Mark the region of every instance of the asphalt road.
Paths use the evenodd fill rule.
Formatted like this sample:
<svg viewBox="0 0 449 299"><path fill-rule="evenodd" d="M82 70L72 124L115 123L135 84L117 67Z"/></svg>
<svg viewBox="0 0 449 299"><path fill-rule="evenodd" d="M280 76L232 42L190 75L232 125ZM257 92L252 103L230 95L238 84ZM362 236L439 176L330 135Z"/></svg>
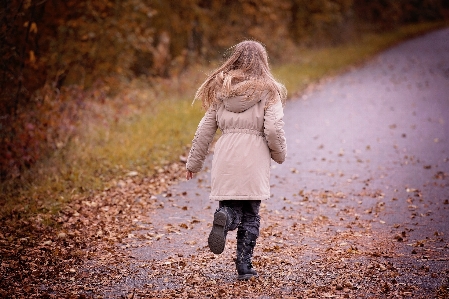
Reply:
<svg viewBox="0 0 449 299"><path fill-rule="evenodd" d="M425 237L428 232L441 232L449 237L449 206L447 202L449 195L448 177L449 173L449 30L445 29L404 43L383 53L363 67L338 77L322 85L315 91L287 104L285 120L289 149L289 155L285 164L272 170L275 186L272 191L276 198L287 196L300 190L326 190L345 193L348 199L364 192L379 193L385 203L384 208L377 217L391 226L396 223L408 224L419 222L414 228L415 237ZM363 204L370 205L370 200L364 200Z"/></svg>
<svg viewBox="0 0 449 299"><path fill-rule="evenodd" d="M283 165L272 164L272 196L264 205L262 211L262 232L254 259L275 258L279 255L290 258L297 269L295 279L304 285L314 277L309 289L317 284L330 285L339 279L313 263L333 251L338 253L363 252L353 259L353 269L365 263L374 263L380 267L379 273L394 272L397 278L384 281L388 291L395 289L397 294L435 296L436 289L442 286L449 269L449 29L443 29L403 43L382 53L361 67L327 80L300 97L289 101L285 108L285 127L288 146L288 157ZM151 211L152 225L142 233L150 231L159 236L149 243L133 245L128 249L136 263L157 264L162 267L178 257L188 257L192 261L207 253L207 236L217 203L208 201L210 156L206 168L191 181L180 183L157 199L163 203L163 208ZM116 294L120 290L146 286L157 290L177 287L176 280L162 276L151 276L147 267L140 267L135 276L126 278L108 294ZM221 261L216 259L200 271L204 277L230 283L236 280L231 258L236 243L231 232L230 239ZM361 284L353 296L362 296L363 283L368 287L381 283L362 278L353 278L351 282ZM268 263L259 262L261 276L267 278L279 272ZM289 255L289 251L277 251L280 245L297 249L297 253ZM381 267L395 264L386 270ZM417 288L408 287L412 282ZM327 281L325 277L335 277Z"/></svg>

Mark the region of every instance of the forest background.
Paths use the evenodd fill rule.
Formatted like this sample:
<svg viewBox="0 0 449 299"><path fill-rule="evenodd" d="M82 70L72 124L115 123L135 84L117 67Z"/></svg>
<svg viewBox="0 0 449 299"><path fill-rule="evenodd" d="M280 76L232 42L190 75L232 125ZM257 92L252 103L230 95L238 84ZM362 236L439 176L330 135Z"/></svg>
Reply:
<svg viewBox="0 0 449 299"><path fill-rule="evenodd" d="M1 0L0 21L0 180L0 202L3 216L56 209L73 195L102 189L118 183L125 177L146 177L162 172L169 163L182 161L202 112L198 105L190 106L195 91L210 70L220 62L231 46L244 39L255 39L266 45L275 74L288 88L291 96L301 91L321 77L358 62L397 41L447 24L449 17L449 2L442 0L262 0L82 0Z"/></svg>

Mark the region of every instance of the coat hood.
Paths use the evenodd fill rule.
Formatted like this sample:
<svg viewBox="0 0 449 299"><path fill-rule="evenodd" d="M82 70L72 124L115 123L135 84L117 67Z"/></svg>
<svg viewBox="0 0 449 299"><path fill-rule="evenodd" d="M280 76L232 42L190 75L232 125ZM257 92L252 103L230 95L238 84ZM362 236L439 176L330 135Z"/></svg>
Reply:
<svg viewBox="0 0 449 299"><path fill-rule="evenodd" d="M223 102L225 109L231 112L236 113L241 113L245 111L253 106L262 100L264 92L260 91L254 91L248 83L250 82L242 82L232 87L230 92L226 93L222 91L217 93L217 99Z"/></svg>
<svg viewBox="0 0 449 299"><path fill-rule="evenodd" d="M245 111L253 106L261 100L260 98L254 98L256 97L251 98L250 97L241 95L242 96L236 96L232 97L224 98L221 99L224 105L225 109L231 112L238 113L244 112Z"/></svg>

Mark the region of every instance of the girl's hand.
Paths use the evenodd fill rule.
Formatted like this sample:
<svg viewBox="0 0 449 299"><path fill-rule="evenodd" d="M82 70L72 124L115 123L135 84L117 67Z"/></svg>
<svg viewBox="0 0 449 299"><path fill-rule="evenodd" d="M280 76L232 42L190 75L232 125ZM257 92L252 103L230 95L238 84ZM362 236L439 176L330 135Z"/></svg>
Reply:
<svg viewBox="0 0 449 299"><path fill-rule="evenodd" d="M190 170L186 170L186 179L189 180L193 178L193 174Z"/></svg>

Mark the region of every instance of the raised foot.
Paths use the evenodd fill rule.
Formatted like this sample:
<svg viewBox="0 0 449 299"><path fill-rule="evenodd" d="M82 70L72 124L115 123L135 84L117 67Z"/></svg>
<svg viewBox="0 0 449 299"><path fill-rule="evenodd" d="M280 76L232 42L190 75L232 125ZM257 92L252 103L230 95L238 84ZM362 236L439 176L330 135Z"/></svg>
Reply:
<svg viewBox="0 0 449 299"><path fill-rule="evenodd" d="M213 226L208 239L208 244L211 251L215 254L220 254L224 251L226 239L225 232L225 228L227 217L226 213L222 211L219 211L214 214Z"/></svg>

